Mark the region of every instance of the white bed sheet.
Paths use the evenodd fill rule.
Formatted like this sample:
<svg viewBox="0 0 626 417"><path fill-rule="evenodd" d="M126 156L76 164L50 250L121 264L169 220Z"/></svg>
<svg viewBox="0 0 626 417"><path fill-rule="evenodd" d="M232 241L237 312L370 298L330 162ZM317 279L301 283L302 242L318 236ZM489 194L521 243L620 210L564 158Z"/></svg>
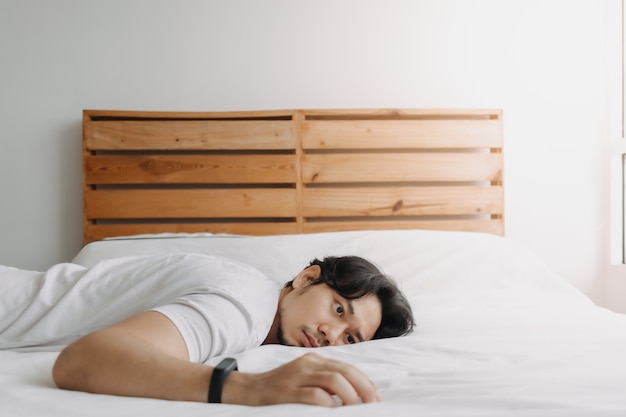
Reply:
<svg viewBox="0 0 626 417"><path fill-rule="evenodd" d="M597 307L582 294L545 266L538 258L510 240L486 234L453 232L405 231L331 233L293 236L241 237L213 235L157 235L95 242L84 247L73 261L89 266L103 258L165 252L197 252L226 256L252 264L280 282L290 279L315 256L356 254L372 260L396 279L411 301L418 325L414 333L406 337L374 341L350 346L316 349L317 353L356 364L376 382L385 400L380 403L326 409L301 405L285 405L262 407L188 403L87 394L56 389L49 375L57 352L24 353L0 351L0 416L131 416L142 415L165 416L177 415L196 416L305 416L328 412L338 416L594 416L626 416L626 316ZM241 371L257 372L273 368L311 350L274 345L261 347L237 355Z"/></svg>

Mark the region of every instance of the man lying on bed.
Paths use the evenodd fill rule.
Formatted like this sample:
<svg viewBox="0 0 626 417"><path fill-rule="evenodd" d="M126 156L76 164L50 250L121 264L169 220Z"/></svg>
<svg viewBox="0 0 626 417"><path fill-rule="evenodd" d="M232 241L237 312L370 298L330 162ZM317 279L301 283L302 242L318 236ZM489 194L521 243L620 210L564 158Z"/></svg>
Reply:
<svg viewBox="0 0 626 417"><path fill-rule="evenodd" d="M44 272L24 271L0 266L0 348L15 349L67 346L59 355L53 369L53 379L60 388L115 395L149 397L176 400L205 401L252 405L284 403L303 403L334 406L337 398L344 404L379 401L375 386L363 373L351 365L310 353L269 372L255 374L232 371L235 363L224 361L215 368L201 363L212 357L237 353L264 344L281 344L304 347L334 346L402 335L412 331L413 319L409 304L396 285L369 262L359 257L332 257L314 261L282 288L254 268L227 259L195 254L172 254L105 260L90 268L72 264L59 264Z"/></svg>

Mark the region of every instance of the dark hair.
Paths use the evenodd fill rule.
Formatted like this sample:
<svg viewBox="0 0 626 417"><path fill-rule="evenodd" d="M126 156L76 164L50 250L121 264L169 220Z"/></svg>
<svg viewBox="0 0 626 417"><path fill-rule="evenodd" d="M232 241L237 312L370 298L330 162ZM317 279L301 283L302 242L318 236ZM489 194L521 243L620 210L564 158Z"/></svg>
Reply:
<svg viewBox="0 0 626 417"><path fill-rule="evenodd" d="M344 298L352 300L371 294L376 295L382 305L382 318L381 322L372 339L379 339L406 335L411 332L415 324L411 307L408 301L393 280L384 274L373 264L367 260L357 256L345 256L341 257L326 257L322 260L314 259L309 266L318 265L321 269L320 278L311 285L326 284ZM288 287L292 286L292 280L284 286Z"/></svg>

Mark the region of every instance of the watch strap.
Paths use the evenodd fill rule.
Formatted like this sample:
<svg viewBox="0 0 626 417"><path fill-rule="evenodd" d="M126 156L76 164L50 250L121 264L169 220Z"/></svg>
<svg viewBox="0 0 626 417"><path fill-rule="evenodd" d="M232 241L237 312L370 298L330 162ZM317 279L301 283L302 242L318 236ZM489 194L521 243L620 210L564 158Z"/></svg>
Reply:
<svg viewBox="0 0 626 417"><path fill-rule="evenodd" d="M213 370L209 386L208 399L208 403L221 403L221 400L223 385L226 379L232 371L237 371L237 361L233 358L224 358Z"/></svg>

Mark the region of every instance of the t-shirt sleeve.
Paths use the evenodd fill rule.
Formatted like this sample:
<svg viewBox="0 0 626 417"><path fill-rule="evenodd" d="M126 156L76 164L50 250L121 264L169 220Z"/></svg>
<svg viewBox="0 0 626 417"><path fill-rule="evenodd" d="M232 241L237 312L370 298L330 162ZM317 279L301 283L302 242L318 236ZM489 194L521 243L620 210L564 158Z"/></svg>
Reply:
<svg viewBox="0 0 626 417"><path fill-rule="evenodd" d="M197 362L203 362L212 357L224 354L240 352L261 344L267 332L265 326L258 326L249 309L225 294L194 294L181 298L170 304L152 309L163 314L171 320L180 332L186 344L190 361Z"/></svg>
<svg viewBox="0 0 626 417"><path fill-rule="evenodd" d="M151 309L163 314L173 322L181 334L187 346L190 361L203 362L214 356L238 353L260 345L267 336L276 312L280 286L259 271L249 266L222 259L209 260L210 268L203 267L208 260L189 256L183 265L188 279L184 293L162 305ZM198 262L197 266L192 265L194 260Z"/></svg>

